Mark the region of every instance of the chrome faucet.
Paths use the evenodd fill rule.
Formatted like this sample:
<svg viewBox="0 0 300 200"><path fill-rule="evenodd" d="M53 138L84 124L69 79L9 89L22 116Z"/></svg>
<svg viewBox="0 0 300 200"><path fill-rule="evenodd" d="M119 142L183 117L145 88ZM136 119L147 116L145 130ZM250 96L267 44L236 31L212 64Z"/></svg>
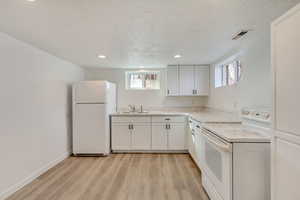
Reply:
<svg viewBox="0 0 300 200"><path fill-rule="evenodd" d="M129 112L135 112L136 110L135 105L129 105L128 104Z"/></svg>
<svg viewBox="0 0 300 200"><path fill-rule="evenodd" d="M140 105L140 113L143 113L143 105Z"/></svg>

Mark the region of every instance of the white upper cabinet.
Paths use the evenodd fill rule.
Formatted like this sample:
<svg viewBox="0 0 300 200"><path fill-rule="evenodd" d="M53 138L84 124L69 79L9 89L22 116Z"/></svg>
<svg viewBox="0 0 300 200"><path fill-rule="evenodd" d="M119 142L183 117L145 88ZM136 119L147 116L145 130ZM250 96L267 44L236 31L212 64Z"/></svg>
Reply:
<svg viewBox="0 0 300 200"><path fill-rule="evenodd" d="M167 71L167 96L208 96L209 94L209 66L168 66Z"/></svg>
<svg viewBox="0 0 300 200"><path fill-rule="evenodd" d="M179 94L179 75L178 66L168 66L167 71L167 96L178 96Z"/></svg>
<svg viewBox="0 0 300 200"><path fill-rule="evenodd" d="M194 74L195 82L194 80L195 95L200 96L208 96L209 94L209 76L210 78L209 67L207 66L195 66Z"/></svg>
<svg viewBox="0 0 300 200"><path fill-rule="evenodd" d="M180 82L179 80L180 94L182 96L192 96L195 94L195 90L194 71L194 66L187 66L183 67L179 67L179 76Z"/></svg>

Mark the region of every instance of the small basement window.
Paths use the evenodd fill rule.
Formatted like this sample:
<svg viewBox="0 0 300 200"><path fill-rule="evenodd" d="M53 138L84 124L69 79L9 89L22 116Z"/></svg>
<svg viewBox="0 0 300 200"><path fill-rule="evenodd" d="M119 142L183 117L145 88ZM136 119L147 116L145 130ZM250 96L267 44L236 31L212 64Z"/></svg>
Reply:
<svg viewBox="0 0 300 200"><path fill-rule="evenodd" d="M215 88L222 87L229 85L233 85L237 83L240 80L241 76L241 62L238 60L234 60L225 64L221 64L216 66L215 69Z"/></svg>
<svg viewBox="0 0 300 200"><path fill-rule="evenodd" d="M130 71L126 72L126 89L131 90L159 90L160 88L160 72L158 71L146 71L143 70L139 71Z"/></svg>

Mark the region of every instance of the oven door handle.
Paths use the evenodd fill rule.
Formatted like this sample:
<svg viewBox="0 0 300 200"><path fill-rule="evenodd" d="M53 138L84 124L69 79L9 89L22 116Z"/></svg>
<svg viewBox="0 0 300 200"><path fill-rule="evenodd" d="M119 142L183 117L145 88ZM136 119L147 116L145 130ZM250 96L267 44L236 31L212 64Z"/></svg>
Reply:
<svg viewBox="0 0 300 200"><path fill-rule="evenodd" d="M215 136L213 136L209 133L207 133L207 131L203 129L202 128L202 133L208 141L223 151L228 152L232 152L232 148L231 144L229 144L225 143Z"/></svg>

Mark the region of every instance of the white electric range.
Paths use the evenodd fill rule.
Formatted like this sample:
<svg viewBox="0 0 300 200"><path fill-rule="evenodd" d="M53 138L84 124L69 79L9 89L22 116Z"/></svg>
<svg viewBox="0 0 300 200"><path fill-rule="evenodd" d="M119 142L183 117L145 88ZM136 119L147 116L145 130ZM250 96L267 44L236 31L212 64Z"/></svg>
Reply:
<svg viewBox="0 0 300 200"><path fill-rule="evenodd" d="M199 156L199 162L201 163L202 179L203 186L212 200L270 200L270 143L271 139L270 128L270 112L266 109L243 109L241 113L242 120L242 124L211 123L201 124L201 128L199 136L201 152Z"/></svg>

